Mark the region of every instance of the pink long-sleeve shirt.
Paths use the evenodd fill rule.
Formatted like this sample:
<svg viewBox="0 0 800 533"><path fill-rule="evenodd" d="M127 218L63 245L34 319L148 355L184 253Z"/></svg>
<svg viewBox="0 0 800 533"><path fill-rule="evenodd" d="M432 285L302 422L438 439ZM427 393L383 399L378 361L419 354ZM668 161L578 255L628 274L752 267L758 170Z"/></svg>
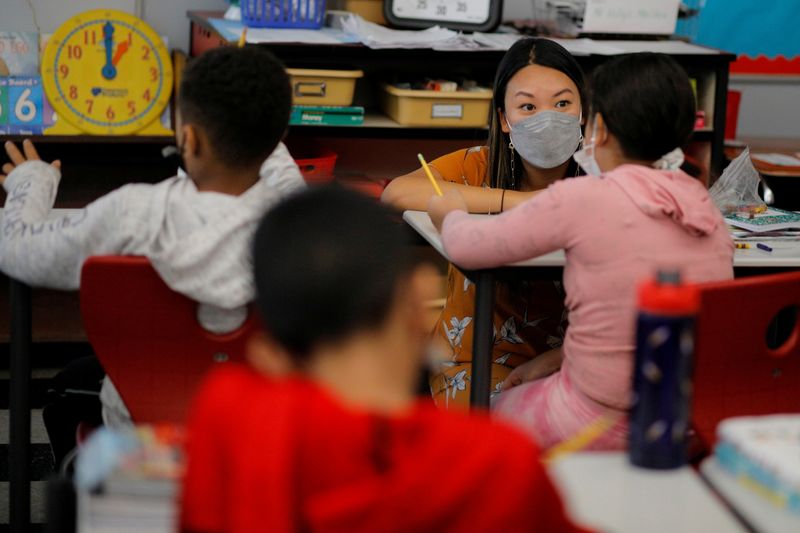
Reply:
<svg viewBox="0 0 800 533"><path fill-rule="evenodd" d="M733 243L721 215L700 182L680 171L664 171L638 165L623 165L600 177L588 176L560 181L521 205L499 216L478 220L461 211L449 213L443 222L442 237L445 250L454 264L471 269L486 268L521 261L563 248L566 254L563 278L567 295L565 303L569 311L569 325L564 342L561 372L578 391L598 404L615 409L626 409L629 404L634 345L637 284L662 268L679 269L685 281L699 282L732 278ZM551 395L559 392L550 387Z"/></svg>

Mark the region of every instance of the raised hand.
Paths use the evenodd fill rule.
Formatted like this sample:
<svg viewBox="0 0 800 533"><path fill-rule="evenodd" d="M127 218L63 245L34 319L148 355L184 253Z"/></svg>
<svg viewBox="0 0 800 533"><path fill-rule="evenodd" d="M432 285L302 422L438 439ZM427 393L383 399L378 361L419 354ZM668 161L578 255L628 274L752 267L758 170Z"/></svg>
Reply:
<svg viewBox="0 0 800 533"><path fill-rule="evenodd" d="M41 160L34 146L33 142L29 139L25 139L22 144L22 152L12 141L7 141L4 146L7 155L10 161L2 166L2 174L0 174L0 185L4 182L6 177L18 166L28 161ZM50 164L58 170L61 166L60 160L55 160Z"/></svg>

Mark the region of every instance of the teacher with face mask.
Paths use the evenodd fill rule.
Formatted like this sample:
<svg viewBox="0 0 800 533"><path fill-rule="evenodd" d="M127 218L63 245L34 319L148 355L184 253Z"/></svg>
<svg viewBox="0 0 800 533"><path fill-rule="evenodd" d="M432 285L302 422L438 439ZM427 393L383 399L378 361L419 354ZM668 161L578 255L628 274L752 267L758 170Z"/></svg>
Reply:
<svg viewBox="0 0 800 533"><path fill-rule="evenodd" d="M578 175L579 170L572 157L582 142L582 112L586 89L583 72L568 51L552 40L528 38L516 42L500 61L494 83L493 113L488 144L460 150L431 161L430 169L443 191L453 188L460 192L471 213L499 213L519 204L558 180ZM492 361L491 387L495 392L523 381L543 377L558 370L567 318L563 303L564 295L559 282L525 282L498 285L493 316L495 334ZM431 374L430 385L434 400L441 407L468 406L470 393L475 288L452 264L448 271L446 304L433 332L440 359L439 367ZM425 210L434 191L421 168L391 181L381 199L401 209Z"/></svg>

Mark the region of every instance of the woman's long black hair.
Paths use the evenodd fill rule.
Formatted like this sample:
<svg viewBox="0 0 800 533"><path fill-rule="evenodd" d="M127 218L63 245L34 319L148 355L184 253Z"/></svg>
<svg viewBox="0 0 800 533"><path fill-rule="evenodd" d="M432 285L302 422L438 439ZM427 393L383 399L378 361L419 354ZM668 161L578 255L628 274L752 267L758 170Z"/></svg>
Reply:
<svg viewBox="0 0 800 533"><path fill-rule="evenodd" d="M587 88L583 71L574 58L565 48L552 40L540 38L526 38L518 41L508 50L498 66L494 83L494 92L489 141L489 156L487 168L489 185L494 188L513 189L519 190L522 182L520 178L523 166L519 155L515 151L513 167L516 175L512 176L512 166L508 135L502 131L499 121L498 110L505 112L505 98L508 82L520 70L529 65L539 65L560 71L571 79L579 91L582 109L587 109Z"/></svg>

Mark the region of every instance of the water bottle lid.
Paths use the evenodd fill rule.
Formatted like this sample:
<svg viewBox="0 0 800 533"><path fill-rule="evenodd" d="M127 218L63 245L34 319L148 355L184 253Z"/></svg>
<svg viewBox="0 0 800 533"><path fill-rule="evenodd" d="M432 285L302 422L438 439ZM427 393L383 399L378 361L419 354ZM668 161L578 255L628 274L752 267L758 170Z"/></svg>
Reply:
<svg viewBox="0 0 800 533"><path fill-rule="evenodd" d="M639 285L638 294L639 310L657 314L678 315L696 314L699 309L699 291L695 285L687 284L680 284L680 276L666 275L659 273L658 278L645 281Z"/></svg>

